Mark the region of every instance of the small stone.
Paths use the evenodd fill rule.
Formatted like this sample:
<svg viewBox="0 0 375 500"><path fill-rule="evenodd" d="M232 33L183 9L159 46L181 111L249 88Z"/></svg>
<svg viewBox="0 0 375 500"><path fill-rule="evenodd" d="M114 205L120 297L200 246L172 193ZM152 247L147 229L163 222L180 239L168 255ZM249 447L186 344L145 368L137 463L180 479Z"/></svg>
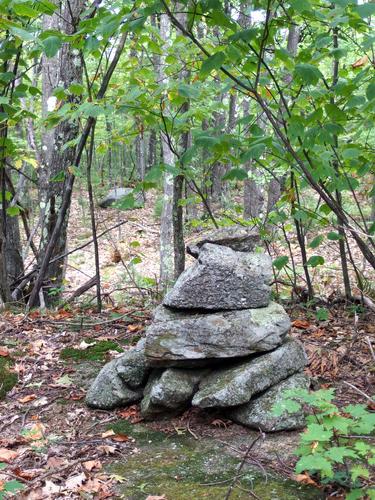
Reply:
<svg viewBox="0 0 375 500"><path fill-rule="evenodd" d="M239 363L232 367L214 371L201 381L199 389L193 399L192 404L201 408L214 407L224 407L237 406L249 402L253 396L280 382L295 373L302 370L307 363L307 358L302 344L289 338L282 346L269 353L263 354L249 360Z"/></svg>
<svg viewBox="0 0 375 500"><path fill-rule="evenodd" d="M196 258L199 256L200 248L206 243L211 243L222 246L228 247L236 251L245 252L252 252L260 242L259 230L253 227L253 228L235 225L236 226L225 227L216 229L208 233L199 236L187 245L186 249L188 254L189 254Z"/></svg>
<svg viewBox="0 0 375 500"><path fill-rule="evenodd" d="M100 208L107 208L114 205L118 202L121 202L122 199L129 195L133 194L134 198L134 208L139 208L143 207L144 203L144 197L142 193L138 192L135 193L132 188L124 188L116 187L118 188L111 189L105 197L98 203Z"/></svg>
<svg viewBox="0 0 375 500"><path fill-rule="evenodd" d="M209 370L166 369L165 371L155 370L150 377L144 392L144 397L141 404L141 412L143 417L147 419L163 414L176 414L182 411L187 407L198 387L200 380L209 373Z"/></svg>
<svg viewBox="0 0 375 500"><path fill-rule="evenodd" d="M238 311L226 311L206 314L172 310L160 305L154 313L154 320L147 330L145 353L148 363L152 366L171 366L174 362L176 366L187 366L189 361L222 359L247 356L254 353L273 350L282 343L290 327L290 320L283 307L272 301L266 308L246 309Z"/></svg>
<svg viewBox="0 0 375 500"><path fill-rule="evenodd" d="M141 400L143 393L143 387L150 369L146 365L144 353L144 338L135 346L121 356L111 361L104 366L99 373L90 388L86 396L86 404L91 407L102 409L111 409L129 404Z"/></svg>
<svg viewBox="0 0 375 500"><path fill-rule="evenodd" d="M180 309L221 310L236 310L252 308L265 307L269 304L270 284L272 277L272 263L270 257L263 253L251 253L237 252L227 247L206 243L201 248L197 262L181 274L174 286L165 297L163 304L170 307Z"/></svg>
<svg viewBox="0 0 375 500"><path fill-rule="evenodd" d="M292 389L308 389L310 384L309 377L300 372L284 380L278 384L266 390L264 393L245 404L231 410L226 414L230 419L236 422L249 427L262 430L266 432L273 432L287 430L294 430L303 428L305 424L305 417L302 410L292 413L285 412L284 414L278 417L274 416L273 411L273 406L283 400L285 391Z"/></svg>

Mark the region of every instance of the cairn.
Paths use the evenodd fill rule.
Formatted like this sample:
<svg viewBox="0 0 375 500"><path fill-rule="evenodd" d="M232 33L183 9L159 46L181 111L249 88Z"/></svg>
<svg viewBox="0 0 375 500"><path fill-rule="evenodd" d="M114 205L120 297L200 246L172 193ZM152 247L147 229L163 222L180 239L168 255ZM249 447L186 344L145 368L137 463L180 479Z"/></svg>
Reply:
<svg viewBox="0 0 375 500"><path fill-rule="evenodd" d="M270 284L272 277L272 262L268 255L255 250L260 240L256 231L245 228L232 227L215 231L187 247L187 252L196 259L195 263L182 274L164 299L163 304L156 308L152 322L146 331L146 336L133 348L104 366L88 392L86 402L93 408L110 409L141 401L141 414L147 421L162 416L175 415L187 409L189 405L215 410L238 423L266 431L292 430L304 426L304 416L301 412L275 417L272 412L272 405L282 399L282 393L288 389L309 387L309 379L303 373L307 358L302 345L288 335L291 326L289 317L282 306L270 300Z"/></svg>

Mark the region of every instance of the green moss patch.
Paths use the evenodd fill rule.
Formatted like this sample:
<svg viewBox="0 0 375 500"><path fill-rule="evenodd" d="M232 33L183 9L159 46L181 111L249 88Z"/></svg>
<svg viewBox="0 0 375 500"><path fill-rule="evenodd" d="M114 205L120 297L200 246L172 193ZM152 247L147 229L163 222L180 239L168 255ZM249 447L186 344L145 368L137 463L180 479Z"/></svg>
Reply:
<svg viewBox="0 0 375 500"><path fill-rule="evenodd" d="M150 440L142 444L137 441L138 452L130 457L125 461L113 463L109 467L110 471L124 478L124 482L118 486L118 492L121 498L128 498L134 500L143 500L149 495L165 495L167 499L189 500L197 498L202 498L214 500L224 498L233 479L237 476L242 457L235 457L229 454L225 447L207 440L195 441L188 437L180 439L173 436L158 442ZM268 475L267 482L261 471L245 465L231 494L231 499L249 499L249 489L263 500L289 500L316 499L321 498L318 490L302 487L297 483ZM129 428L125 423L115 428L124 433ZM137 425L138 429L146 428L142 425Z"/></svg>
<svg viewBox="0 0 375 500"><path fill-rule="evenodd" d="M158 444L164 442L168 440L168 436L164 433L152 430L143 425L135 424L131 424L128 420L123 419L116 422L109 424L107 427L108 430L111 429L117 434L124 434L129 436L135 439L138 444Z"/></svg>
<svg viewBox="0 0 375 500"><path fill-rule="evenodd" d="M60 358L64 360L79 360L96 361L100 361L104 360L107 352L112 351L123 352L123 349L119 345L119 344L113 341L101 340L103 341L97 341L89 339L85 339L86 343L91 344L89 343L95 342L95 344L85 349L80 349L69 347L64 348L60 353Z"/></svg>
<svg viewBox="0 0 375 500"><path fill-rule="evenodd" d="M16 373L10 371L10 362L5 359L0 357L0 400L4 399L6 395L16 384L18 380L18 377Z"/></svg>

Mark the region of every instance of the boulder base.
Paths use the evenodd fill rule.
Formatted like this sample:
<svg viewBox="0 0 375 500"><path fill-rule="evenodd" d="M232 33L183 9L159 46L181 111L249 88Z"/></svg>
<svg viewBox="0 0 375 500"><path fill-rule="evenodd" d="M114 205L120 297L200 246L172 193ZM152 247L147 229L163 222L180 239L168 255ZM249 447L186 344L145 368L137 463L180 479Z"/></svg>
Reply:
<svg viewBox="0 0 375 500"><path fill-rule="evenodd" d="M187 365L188 361L207 359L221 359L247 356L254 353L273 350L281 344L290 327L290 320L283 307L271 301L267 307L259 309L246 309L238 311L228 311L206 314L174 311L163 306L159 306L154 313L154 321L148 328L145 349L145 354L150 365L154 366L177 365Z"/></svg>
<svg viewBox="0 0 375 500"><path fill-rule="evenodd" d="M175 413L184 410L190 402L193 395L198 388L198 384L203 377L208 374L209 370L168 369L162 372L156 370L145 388L145 395L141 405L141 412L143 417L147 419L164 413Z"/></svg>
<svg viewBox="0 0 375 500"><path fill-rule="evenodd" d="M86 396L86 402L88 406L101 409L111 409L129 404L141 400L143 393L143 386L149 372L144 355L144 340L142 339L136 346L125 353L120 357L113 360L105 365L99 373L90 388Z"/></svg>
<svg viewBox="0 0 375 500"><path fill-rule="evenodd" d="M308 389L310 382L308 377L302 373L297 373L276 385L268 389L266 392L255 398L248 403L240 406L228 412L228 417L236 422L249 427L262 430L266 432L271 432L287 430L293 430L303 428L305 424L305 418L302 410L294 413L285 413L279 417L273 416L273 406L281 402L285 391L292 389Z"/></svg>
<svg viewBox="0 0 375 500"><path fill-rule="evenodd" d="M295 373L302 370L307 362L306 355L302 346L299 342L289 339L282 346L271 352L240 363L233 367L214 371L201 382L199 389L193 399L192 404L201 408L214 407L226 407L237 406L249 402L254 395L264 391Z"/></svg>
<svg viewBox="0 0 375 500"><path fill-rule="evenodd" d="M272 264L269 256L262 253L247 253L237 252L227 247L206 243L201 247L197 262L181 274L172 290L166 295L163 304L170 307L180 309L221 310L236 310L252 308L265 307L269 304L270 289L269 285L272 277Z"/></svg>

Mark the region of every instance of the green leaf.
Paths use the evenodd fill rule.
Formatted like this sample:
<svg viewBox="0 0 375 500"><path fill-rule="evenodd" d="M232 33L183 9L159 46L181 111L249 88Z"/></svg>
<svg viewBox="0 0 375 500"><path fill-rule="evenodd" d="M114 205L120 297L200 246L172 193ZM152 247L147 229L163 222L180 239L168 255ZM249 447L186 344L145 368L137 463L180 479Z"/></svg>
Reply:
<svg viewBox="0 0 375 500"><path fill-rule="evenodd" d="M327 235L327 239L333 241L337 241L344 238L339 234L340 233L330 231Z"/></svg>
<svg viewBox="0 0 375 500"><path fill-rule="evenodd" d="M25 3L21 3L23 4L14 4L13 9L16 14L20 16L31 18L35 18L39 16L39 12Z"/></svg>
<svg viewBox="0 0 375 500"><path fill-rule="evenodd" d="M320 321L327 321L329 318L329 311L325 308L318 308L315 315L317 320Z"/></svg>
<svg viewBox="0 0 375 500"><path fill-rule="evenodd" d="M319 454L315 454L313 455L307 455L300 458L296 465L296 472L299 473L305 471L320 471L324 477L333 477L333 472L331 464L326 458Z"/></svg>
<svg viewBox="0 0 375 500"><path fill-rule="evenodd" d="M309 243L309 247L314 249L318 247L322 242L324 239L324 235L318 235Z"/></svg>
<svg viewBox="0 0 375 500"><path fill-rule="evenodd" d="M10 32L19 38L24 41L30 41L34 39L34 34L29 31L27 31L24 29L16 27L11 27L10 30Z"/></svg>
<svg viewBox="0 0 375 500"><path fill-rule="evenodd" d="M334 433L330 430L325 429L323 425L315 424L314 423L309 425L306 432L300 437L303 442L311 442L315 441L322 442L326 442L330 440Z"/></svg>
<svg viewBox="0 0 375 500"><path fill-rule="evenodd" d="M375 3L365 3L361 5L357 5L354 9L360 16L362 18L367 18L375 14Z"/></svg>
<svg viewBox="0 0 375 500"><path fill-rule="evenodd" d="M342 111L339 107L334 104L328 103L325 107L327 114L332 120L339 121L346 121L347 119L346 113Z"/></svg>
<svg viewBox="0 0 375 500"><path fill-rule="evenodd" d="M48 58L51 58L55 56L61 47L62 45L62 39L57 36L50 36L45 39L44 39L42 43L43 47L43 51Z"/></svg>
<svg viewBox="0 0 375 500"><path fill-rule="evenodd" d="M314 255L316 256L311 256L308 261L307 264L312 267L316 267L320 265L323 265L325 261L323 257L322 256L318 256Z"/></svg>
<svg viewBox="0 0 375 500"><path fill-rule="evenodd" d="M178 93L182 96L191 99L198 99L200 96L200 91L197 87L196 85L190 85L182 83L178 86Z"/></svg>
<svg viewBox="0 0 375 500"><path fill-rule="evenodd" d="M248 179L248 173L244 170L240 168L233 168L227 172L222 178L224 180L243 180Z"/></svg>
<svg viewBox="0 0 375 500"><path fill-rule="evenodd" d="M375 81L373 82L371 82L366 89L366 96L369 101L375 99Z"/></svg>
<svg viewBox="0 0 375 500"><path fill-rule="evenodd" d="M9 492L13 493L21 490L25 488L25 487L23 484L16 480L6 481L4 489L8 492Z"/></svg>
<svg viewBox="0 0 375 500"><path fill-rule="evenodd" d="M288 256L280 256L273 260L273 266L277 268L276 269L280 270L288 264L289 258Z"/></svg>
<svg viewBox="0 0 375 500"><path fill-rule="evenodd" d="M259 31L257 28L249 28L251 29L246 29L238 32L231 36L230 40L234 41L241 40L247 42L257 38Z"/></svg>
<svg viewBox="0 0 375 500"><path fill-rule="evenodd" d="M312 9L312 7L309 1L307 0L290 0L289 2L292 8L297 12L301 13L305 11L311 11Z"/></svg>
<svg viewBox="0 0 375 500"><path fill-rule="evenodd" d="M82 84L76 83L72 83L68 88L69 92L77 96L79 96L83 94L85 90L84 86Z"/></svg>
<svg viewBox="0 0 375 500"><path fill-rule="evenodd" d="M272 408L272 413L274 416L279 417L288 413L294 413L298 412L301 408L301 404L296 401L289 399L283 399L280 403L276 403Z"/></svg>
<svg viewBox="0 0 375 500"><path fill-rule="evenodd" d="M19 215L21 210L19 206L15 205L15 206L8 207L6 210L6 213L10 216L17 216Z"/></svg>
<svg viewBox="0 0 375 500"><path fill-rule="evenodd" d="M369 478L369 470L366 468L360 465L358 465L353 467L352 467L350 472L351 474L352 481L355 481L358 477Z"/></svg>
<svg viewBox="0 0 375 500"><path fill-rule="evenodd" d="M201 76L206 76L212 72L210 71L217 70L223 65L223 64L225 60L225 53L221 51L214 54L203 61L200 72Z"/></svg>
<svg viewBox="0 0 375 500"><path fill-rule="evenodd" d="M315 85L323 75L318 68L310 64L297 64L295 68L295 74L302 83Z"/></svg>
<svg viewBox="0 0 375 500"><path fill-rule="evenodd" d="M354 458L358 458L358 456L355 452L355 451L347 447L332 447L324 454L334 462L340 463L344 463L344 458L349 457Z"/></svg>

